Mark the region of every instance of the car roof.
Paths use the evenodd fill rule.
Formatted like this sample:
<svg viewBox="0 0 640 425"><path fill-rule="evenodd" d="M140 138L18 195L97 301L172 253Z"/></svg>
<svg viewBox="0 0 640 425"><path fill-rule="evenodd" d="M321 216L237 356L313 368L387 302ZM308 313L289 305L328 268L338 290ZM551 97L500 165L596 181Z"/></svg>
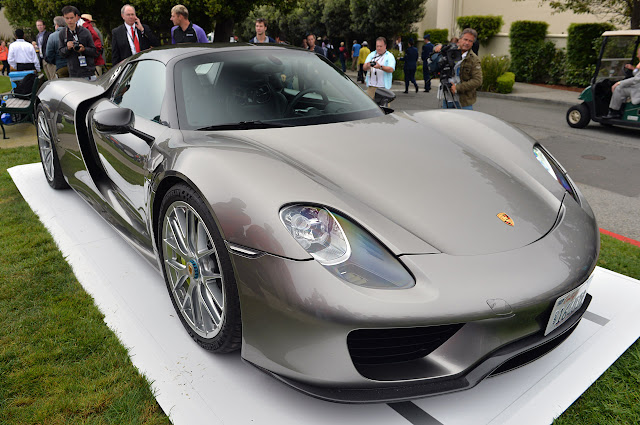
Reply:
<svg viewBox="0 0 640 425"><path fill-rule="evenodd" d="M147 59L157 60L166 64L171 60L177 57L194 56L208 52L218 51L221 52L227 51L250 50L286 49L297 50L304 54L305 50L294 46L278 44L225 43L191 43L187 44L167 45L154 48L144 51L132 58L136 60ZM306 51L310 54L315 53Z"/></svg>
<svg viewBox="0 0 640 425"><path fill-rule="evenodd" d="M628 30L606 31L601 35L606 37L613 36L640 36L640 29L630 29L632 30Z"/></svg>

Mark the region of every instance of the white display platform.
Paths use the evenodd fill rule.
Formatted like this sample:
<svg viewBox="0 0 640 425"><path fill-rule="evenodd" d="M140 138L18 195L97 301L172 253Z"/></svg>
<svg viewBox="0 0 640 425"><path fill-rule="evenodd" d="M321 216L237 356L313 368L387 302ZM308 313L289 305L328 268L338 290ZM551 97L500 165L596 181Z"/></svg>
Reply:
<svg viewBox="0 0 640 425"><path fill-rule="evenodd" d="M50 232L81 283L105 316L105 321L128 349L133 363L152 383L158 402L175 424L366 424L370 425L409 424L547 424L560 414L577 398L640 336L640 282L598 267L589 291L593 296L593 301L577 329L564 343L547 355L524 367L486 380L472 390L395 404L346 405L321 401L297 392L242 361L239 354L213 355L198 347L186 333L174 311L161 275L121 239L117 233L72 190L56 191L48 187L40 163L11 168L9 172L23 196Z"/></svg>

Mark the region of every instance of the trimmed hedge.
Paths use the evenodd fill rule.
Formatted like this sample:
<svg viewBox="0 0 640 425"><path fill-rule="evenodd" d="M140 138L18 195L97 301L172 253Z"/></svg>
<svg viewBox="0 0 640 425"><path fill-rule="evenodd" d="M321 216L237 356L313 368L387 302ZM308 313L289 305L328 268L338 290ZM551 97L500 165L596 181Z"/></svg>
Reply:
<svg viewBox="0 0 640 425"><path fill-rule="evenodd" d="M424 31L423 35L430 34L430 41L434 44L447 44L449 41L449 36L448 29L428 29Z"/></svg>
<svg viewBox="0 0 640 425"><path fill-rule="evenodd" d="M606 31L616 29L611 23L587 23L581 24L573 23L568 27L567 50L567 59L568 63L578 68L588 66L596 63L600 51L595 51L593 41L601 37L602 33Z"/></svg>
<svg viewBox="0 0 640 425"><path fill-rule="evenodd" d="M497 80L496 89L497 93L507 94L512 92L515 81L515 74L511 72L507 72L500 76Z"/></svg>
<svg viewBox="0 0 640 425"><path fill-rule="evenodd" d="M497 57L494 55L486 55L481 58L481 63L483 78L481 89L483 91L492 92L496 91L497 81L498 77L502 75L510 69L510 59L506 56Z"/></svg>
<svg viewBox="0 0 640 425"><path fill-rule="evenodd" d="M578 24L574 23L569 26L568 31L566 63L566 78L568 84L580 86L588 86L595 71L595 66L599 53L599 48L602 42L601 34L605 31L616 29L611 23L590 23Z"/></svg>
<svg viewBox="0 0 640 425"><path fill-rule="evenodd" d="M393 73L393 80L404 81L405 76L404 75L403 65L404 65L402 61L398 61L396 64L396 68ZM417 68L415 75L415 78L417 82L423 79L423 65L418 63Z"/></svg>
<svg viewBox="0 0 640 425"><path fill-rule="evenodd" d="M532 41L544 41L545 39L548 27L548 23L540 21L514 21L511 26L509 35L513 45L513 41L516 40L519 42Z"/></svg>
<svg viewBox="0 0 640 425"><path fill-rule="evenodd" d="M499 33L504 23L502 16L487 15L485 16L472 15L470 16L462 16L457 18L457 23L460 29L462 30L466 28L472 28L478 32L478 40L481 44L486 45L492 37Z"/></svg>
<svg viewBox="0 0 640 425"><path fill-rule="evenodd" d="M530 83L535 83L546 82L551 63L555 55L555 45L551 42L546 42L545 39L548 26L547 22L535 21L517 21L511 24L510 33L510 43L511 71L515 73L517 81L522 81Z"/></svg>

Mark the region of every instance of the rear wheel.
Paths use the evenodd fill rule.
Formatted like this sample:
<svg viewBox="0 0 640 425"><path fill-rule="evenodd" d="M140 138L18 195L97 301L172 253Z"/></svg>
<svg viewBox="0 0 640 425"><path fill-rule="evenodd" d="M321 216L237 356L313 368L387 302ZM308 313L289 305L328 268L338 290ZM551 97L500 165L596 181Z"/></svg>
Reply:
<svg viewBox="0 0 640 425"><path fill-rule="evenodd" d="M160 252L164 276L174 307L187 331L196 342L204 348L214 352L223 353L237 350L241 345L241 318L238 294L230 258L227 249L214 221L200 196L190 187L184 184L178 184L168 191L162 201L159 226Z"/></svg>
<svg viewBox="0 0 640 425"><path fill-rule="evenodd" d="M37 116L36 120L38 144L41 161L46 179L50 186L55 189L66 189L68 185L63 176L54 144L54 138L43 106L40 104L37 108Z"/></svg>
<svg viewBox="0 0 640 425"><path fill-rule="evenodd" d="M591 119L590 115L590 111L587 105L583 103L583 104L573 106L567 111L566 118L567 122L571 127L576 128L583 128L587 126Z"/></svg>

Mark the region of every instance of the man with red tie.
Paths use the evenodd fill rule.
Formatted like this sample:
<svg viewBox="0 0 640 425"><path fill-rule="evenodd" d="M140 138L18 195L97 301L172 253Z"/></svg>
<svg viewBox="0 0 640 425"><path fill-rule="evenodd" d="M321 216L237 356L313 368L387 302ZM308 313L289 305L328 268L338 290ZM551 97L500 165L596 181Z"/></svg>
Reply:
<svg viewBox="0 0 640 425"><path fill-rule="evenodd" d="M112 64L115 65L124 59L143 50L160 45L160 41L152 31L148 25L142 24L136 15L134 6L127 4L121 8L121 15L124 21L123 25L116 27L112 32Z"/></svg>

